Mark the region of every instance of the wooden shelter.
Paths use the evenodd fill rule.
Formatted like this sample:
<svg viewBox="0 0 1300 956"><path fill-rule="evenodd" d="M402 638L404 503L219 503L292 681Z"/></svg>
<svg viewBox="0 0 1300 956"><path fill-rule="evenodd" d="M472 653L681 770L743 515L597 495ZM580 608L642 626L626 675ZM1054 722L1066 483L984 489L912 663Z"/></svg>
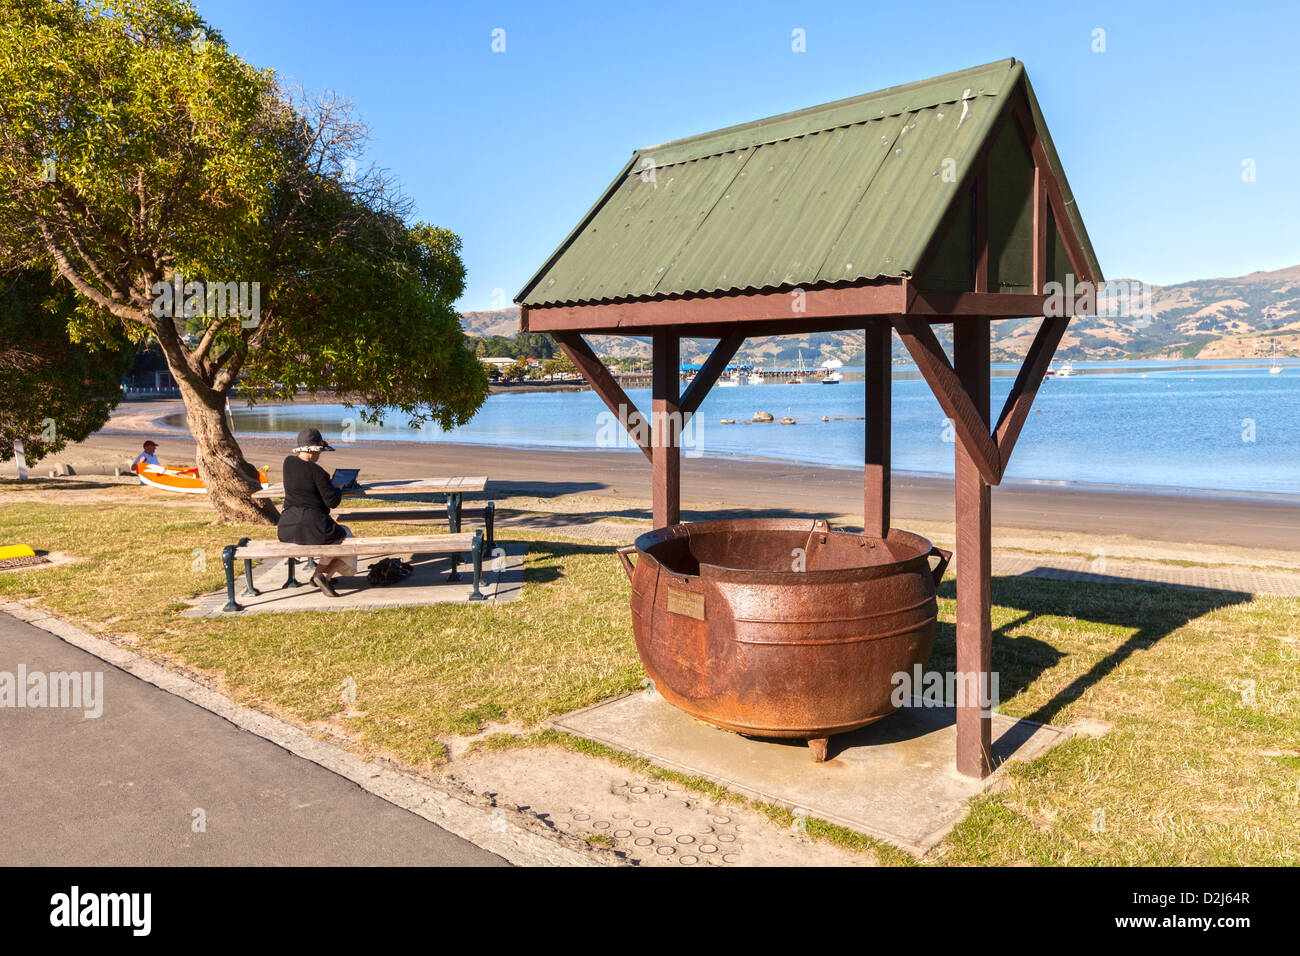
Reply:
<svg viewBox="0 0 1300 956"><path fill-rule="evenodd" d="M1022 64L1008 60L636 151L611 185L518 296L523 331L550 333L636 440L652 465L654 526L679 522L681 430L747 337L863 328L866 338L864 532L882 538L890 527L891 329L898 334L952 424L956 440L957 670L963 674L991 671L990 488L999 482L1070 316L1088 309L1102 275ZM653 356L652 416L647 438L644 419L582 336L609 333L650 336ZM995 420L990 413L990 334L995 319L1044 317L1007 400ZM991 719L968 701L957 714L957 768L979 777L991 771ZM685 337L717 338L718 345L684 391L679 380L680 339ZM936 324L952 325L952 360L934 334Z"/></svg>

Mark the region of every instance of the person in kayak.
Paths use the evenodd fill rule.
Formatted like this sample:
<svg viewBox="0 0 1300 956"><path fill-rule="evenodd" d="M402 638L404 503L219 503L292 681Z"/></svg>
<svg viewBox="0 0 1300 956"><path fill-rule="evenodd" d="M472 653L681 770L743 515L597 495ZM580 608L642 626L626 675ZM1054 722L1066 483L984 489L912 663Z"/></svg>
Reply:
<svg viewBox="0 0 1300 956"><path fill-rule="evenodd" d="M334 521L329 512L341 502L342 491L332 484L329 475L317 462L322 452L334 450L315 427L299 431L295 447L282 464L284 504L277 526L278 539L282 542L306 545L334 545L353 534L349 528ZM336 557L322 562L318 560L311 582L327 597L335 599L338 595L330 580L341 573L356 574L356 557Z"/></svg>

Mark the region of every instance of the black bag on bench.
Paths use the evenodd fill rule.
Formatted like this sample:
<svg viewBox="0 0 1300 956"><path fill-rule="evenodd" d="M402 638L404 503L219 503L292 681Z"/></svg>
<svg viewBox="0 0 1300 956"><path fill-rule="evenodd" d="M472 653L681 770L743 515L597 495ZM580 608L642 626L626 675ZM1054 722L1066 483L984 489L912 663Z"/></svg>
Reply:
<svg viewBox="0 0 1300 956"><path fill-rule="evenodd" d="M413 572L413 567L408 563L395 558L385 558L373 564L370 568L368 574L369 583L374 586L386 586L398 582Z"/></svg>

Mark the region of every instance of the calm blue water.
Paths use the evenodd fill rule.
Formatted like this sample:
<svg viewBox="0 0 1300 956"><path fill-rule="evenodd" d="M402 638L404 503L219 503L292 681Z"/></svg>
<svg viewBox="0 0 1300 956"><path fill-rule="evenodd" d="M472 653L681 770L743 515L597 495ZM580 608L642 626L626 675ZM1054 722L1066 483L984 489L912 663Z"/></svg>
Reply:
<svg viewBox="0 0 1300 956"><path fill-rule="evenodd" d="M1281 375L1268 375L1264 368L1231 369L1163 363L1077 363L1073 378L1045 380L1012 458L1007 478L1219 490L1300 494L1300 365L1288 364ZM864 382L849 380L837 385L760 385L713 389L698 413L695 432L687 435L687 455L745 456L858 468L863 456ZM591 448L618 445L635 453L599 398L589 391L492 395L472 422L453 431L407 429L399 413L380 426L364 425L355 411L335 404L235 409L237 431L291 436L307 424L318 426L328 438L429 440L504 445ZM897 374L893 388L893 468L901 472L952 473L954 446L941 409L915 371ZM1014 380L1007 374L992 379L993 411L995 418ZM741 424L760 410L797 419L797 425ZM650 411L649 389L633 389L628 397L643 410ZM737 425L720 425L720 419L736 419Z"/></svg>

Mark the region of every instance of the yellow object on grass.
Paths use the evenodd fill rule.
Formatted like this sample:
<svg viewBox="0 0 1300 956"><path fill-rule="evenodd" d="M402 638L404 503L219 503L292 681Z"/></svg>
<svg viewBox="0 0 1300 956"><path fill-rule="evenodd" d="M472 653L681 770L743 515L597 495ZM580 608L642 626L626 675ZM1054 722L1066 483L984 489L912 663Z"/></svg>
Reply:
<svg viewBox="0 0 1300 956"><path fill-rule="evenodd" d="M8 546L0 546L0 560L24 557L32 557L36 555L33 549L25 545L12 545Z"/></svg>

